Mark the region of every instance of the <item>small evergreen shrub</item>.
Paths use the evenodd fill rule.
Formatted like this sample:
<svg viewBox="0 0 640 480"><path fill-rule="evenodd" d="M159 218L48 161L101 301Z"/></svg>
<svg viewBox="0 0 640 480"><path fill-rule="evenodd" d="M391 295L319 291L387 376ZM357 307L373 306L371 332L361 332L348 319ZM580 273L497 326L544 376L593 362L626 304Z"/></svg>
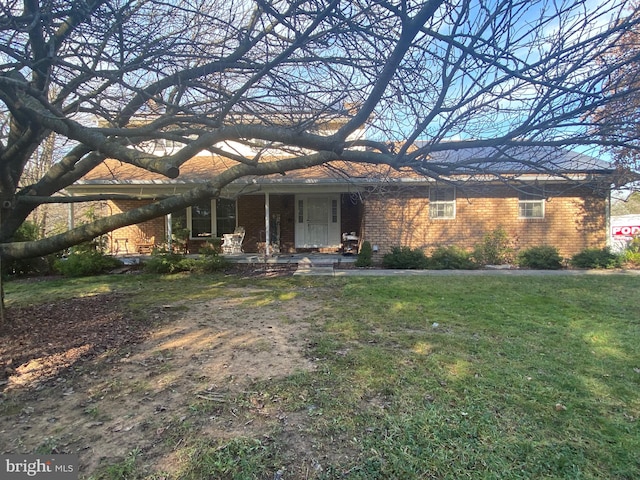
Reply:
<svg viewBox="0 0 640 480"><path fill-rule="evenodd" d="M482 243L476 245L472 256L479 265L499 265L508 264L513 261L514 251L511 241L506 230L501 226L489 233L485 234Z"/></svg>
<svg viewBox="0 0 640 480"><path fill-rule="evenodd" d="M203 244L200 248L199 253L200 253L206 256L217 256L222 253L222 238L211 238Z"/></svg>
<svg viewBox="0 0 640 480"><path fill-rule="evenodd" d="M56 257L54 254L46 257L40 257L12 260L3 260L2 265L2 275L24 276L31 275L43 275L50 274L53 269L53 264ZM17 229L11 241L19 242L30 241L34 241L40 238L39 228L36 224L30 221L26 221Z"/></svg>
<svg viewBox="0 0 640 480"><path fill-rule="evenodd" d="M228 259L220 255L222 251L222 238L212 238L201 247L200 252L202 254L201 258L197 259L192 269L192 271L200 273L211 273L221 271L229 267L231 263Z"/></svg>
<svg viewBox="0 0 640 480"><path fill-rule="evenodd" d="M186 272L209 273L221 271L228 267L230 263L227 259L219 255L217 249L211 249L198 258L191 258L184 255L163 250L154 250L151 256L144 264L144 271L148 273L161 274L171 274L181 272Z"/></svg>
<svg viewBox="0 0 640 480"><path fill-rule="evenodd" d="M54 269L65 276L76 277L88 276L101 274L118 267L122 265L122 262L114 257L108 256L97 250L81 250L73 252L66 258L56 260L54 264Z"/></svg>
<svg viewBox="0 0 640 480"><path fill-rule="evenodd" d="M520 267L536 269L562 269L562 258L559 254L557 248L550 246L543 245L529 248L520 252L517 257L517 262Z"/></svg>
<svg viewBox="0 0 640 480"><path fill-rule="evenodd" d="M428 261L423 251L419 249L413 249L406 247L393 247L390 253L384 255L382 263L385 268L398 269L425 269L428 265Z"/></svg>
<svg viewBox="0 0 640 480"><path fill-rule="evenodd" d="M187 252L187 246L190 235L190 230L183 227L180 221L178 221L173 225L172 232L172 243L177 250L183 252Z"/></svg>
<svg viewBox="0 0 640 480"><path fill-rule="evenodd" d="M370 241L364 241L361 246L358 256L354 264L357 267L368 267L372 266L373 260L372 262L373 252L372 247Z"/></svg>
<svg viewBox="0 0 640 480"><path fill-rule="evenodd" d="M475 269L479 267L477 265L473 260L470 253L459 247L455 246L451 246L447 247L439 247L433 252L429 258L429 263L428 268L433 269Z"/></svg>
<svg viewBox="0 0 640 480"><path fill-rule="evenodd" d="M640 252L634 252L626 250L622 255L622 261L627 267L636 268L640 267Z"/></svg>
<svg viewBox="0 0 640 480"><path fill-rule="evenodd" d="M600 269L617 268L622 265L622 257L611 252L608 248L598 249L593 248L591 249L586 249L572 257L570 261L571 265L577 268L591 268Z"/></svg>
<svg viewBox="0 0 640 480"><path fill-rule="evenodd" d="M212 273L222 271L230 266L231 262L223 256L215 254L216 255L206 255L202 258L196 260L195 264L192 270L198 273Z"/></svg>
<svg viewBox="0 0 640 480"><path fill-rule="evenodd" d="M154 250L149 259L144 262L144 271L149 273L162 274L168 274L191 270L195 268L196 260L194 259L188 258L181 254L178 254L162 250Z"/></svg>
<svg viewBox="0 0 640 480"><path fill-rule="evenodd" d="M626 266L634 268L640 267L640 235L636 235L626 247L622 255L622 261Z"/></svg>

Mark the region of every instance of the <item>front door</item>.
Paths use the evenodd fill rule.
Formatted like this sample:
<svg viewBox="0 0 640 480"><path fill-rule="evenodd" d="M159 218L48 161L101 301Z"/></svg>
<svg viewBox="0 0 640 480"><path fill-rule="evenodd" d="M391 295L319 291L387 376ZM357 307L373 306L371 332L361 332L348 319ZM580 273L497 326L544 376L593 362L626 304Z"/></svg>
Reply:
<svg viewBox="0 0 640 480"><path fill-rule="evenodd" d="M315 248L338 247L340 243L340 233L339 228L340 224L339 199L339 195L298 195L296 198L296 248Z"/></svg>

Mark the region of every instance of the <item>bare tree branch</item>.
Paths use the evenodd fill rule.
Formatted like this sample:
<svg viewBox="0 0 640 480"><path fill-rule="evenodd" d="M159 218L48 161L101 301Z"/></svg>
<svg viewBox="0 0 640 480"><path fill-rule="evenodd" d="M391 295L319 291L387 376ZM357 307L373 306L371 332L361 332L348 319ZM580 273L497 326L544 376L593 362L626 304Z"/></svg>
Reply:
<svg viewBox="0 0 640 480"><path fill-rule="evenodd" d="M639 82L618 80L640 59L639 49L625 50L638 27L638 3L615 0L598 5L590 0L551 1L507 0L414 1L262 0L135 1L97 0L9 0L0 9L0 255L13 258L48 253L113 229L157 216L217 194L228 183L247 175L262 175L299 169L336 159L411 170L442 180L462 171L479 175L502 162L551 173L553 163L534 165L523 147L545 146L639 152L638 128L620 128L636 120L632 114L619 114L603 131L601 114L608 105L624 105L637 93ZM209 152L229 169L215 176L209 185L152 202L149 206L28 245L10 244L12 236L37 205L58 201L62 192L109 158L178 180L182 166L201 152ZM55 162L33 179L24 172L52 134L56 134ZM460 162L433 159L436 153L480 149L490 152L485 156ZM153 149L158 142L171 143L171 150ZM284 158L274 162L272 152L278 150Z"/></svg>

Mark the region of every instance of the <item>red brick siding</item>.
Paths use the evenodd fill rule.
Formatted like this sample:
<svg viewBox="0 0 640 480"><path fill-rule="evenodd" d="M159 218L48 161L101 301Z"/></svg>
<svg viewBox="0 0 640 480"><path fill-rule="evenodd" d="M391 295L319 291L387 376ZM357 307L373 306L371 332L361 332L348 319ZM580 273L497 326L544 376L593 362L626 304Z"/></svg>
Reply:
<svg viewBox="0 0 640 480"><path fill-rule="evenodd" d="M238 198L238 224L246 228L246 233L243 248L246 253L258 253L258 243L265 241L265 195L249 195ZM273 220L280 215L280 246L281 252L295 252L294 236L295 232L294 214L295 210L294 195L276 195L272 194L269 198L270 210L270 215Z"/></svg>
<svg viewBox="0 0 640 480"><path fill-rule="evenodd" d="M456 201L456 218L452 220L429 219L428 188L423 187L381 195L373 194L364 197L364 203L348 194L341 195L341 232L356 231L362 240L367 240L379 247L381 256L395 246L406 246L423 249L427 253L439 246L457 245L469 250L482 241L484 235L500 226L509 232L518 249L544 244L557 247L563 256L568 257L588 247L604 247L606 243L606 199L594 196L586 188L557 196L545 202L545 219L518 219L518 197L515 190L505 187L469 192L458 191ZM265 241L264 212L264 194L242 196L238 200L238 224L247 230L243 246L245 253L258 252L258 243ZM295 196L291 194L269 196L271 217L280 216L280 243L282 252L295 252ZM141 237L154 237L157 244L166 243L165 216L142 223L118 229L111 234L111 246L115 248L115 239L127 239L130 253L136 251L136 240ZM146 204L142 201L115 201L108 203L112 214L119 213Z"/></svg>
<svg viewBox="0 0 640 480"><path fill-rule="evenodd" d="M588 247L604 247L606 243L606 199L580 196L576 190L545 202L545 215L543 219L518 219L518 195L512 188L493 189L491 198L483 196L479 193L458 194L456 201L456 218L452 220L439 219L433 220L429 218L429 201L426 189L411 194L406 191L397 195L370 196L365 200L364 229L364 239L379 247L381 255L395 246L406 246L423 249L427 253L439 246L456 245L469 250L482 240L485 234L501 227L507 231L518 249L541 245L556 246L562 256L570 256Z"/></svg>
<svg viewBox="0 0 640 480"><path fill-rule="evenodd" d="M118 253L123 253L123 243L126 239L127 248L130 254L137 252L137 246L138 242L141 238L154 239L155 245L162 245L166 244L166 228L165 217L163 216L138 224L128 226L112 231L110 241L110 250L115 251L118 247ZM120 213L148 204L148 202L132 200L123 200L119 201L110 201L109 205L112 214Z"/></svg>

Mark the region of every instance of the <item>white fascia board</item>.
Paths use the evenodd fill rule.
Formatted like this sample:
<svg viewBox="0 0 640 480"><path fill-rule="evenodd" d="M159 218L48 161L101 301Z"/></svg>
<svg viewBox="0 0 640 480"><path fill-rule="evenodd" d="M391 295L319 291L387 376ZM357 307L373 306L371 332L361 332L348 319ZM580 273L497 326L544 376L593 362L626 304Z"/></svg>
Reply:
<svg viewBox="0 0 640 480"><path fill-rule="evenodd" d="M270 179L243 179L235 181L224 188L225 191L240 193L252 193L267 192L271 193L332 192L354 191L361 190L367 187L383 185L412 185L416 186L436 183L436 179L428 178L408 178L386 179L382 181L363 177L347 179ZM161 180L141 180L121 181L115 180L85 181L81 180L65 189L72 194L118 193L141 194L167 194L184 192L198 185L199 181ZM501 177L490 175L479 176L473 175L465 176L445 177L441 181L456 183L497 183L504 184L505 179L513 181L547 183L560 183L568 181L588 182L595 179L594 175L579 173L562 175L544 174L532 174L510 175L506 174Z"/></svg>

